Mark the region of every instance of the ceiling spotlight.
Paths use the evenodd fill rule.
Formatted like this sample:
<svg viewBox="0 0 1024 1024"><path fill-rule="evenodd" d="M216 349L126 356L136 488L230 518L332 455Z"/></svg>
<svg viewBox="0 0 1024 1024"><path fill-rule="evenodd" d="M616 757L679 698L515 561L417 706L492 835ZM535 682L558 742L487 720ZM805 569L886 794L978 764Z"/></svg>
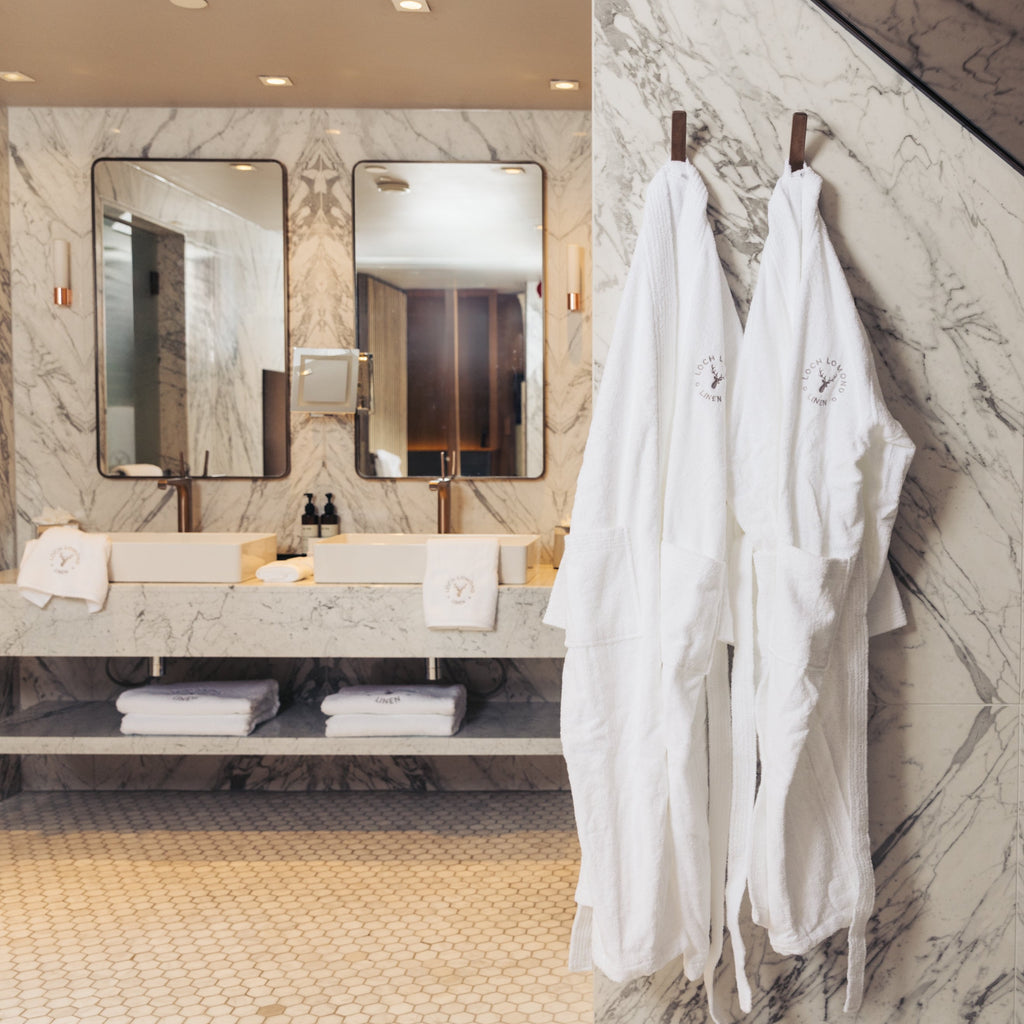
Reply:
<svg viewBox="0 0 1024 1024"><path fill-rule="evenodd" d="M255 170L254 165L249 163L234 163L230 166L236 170L242 172L246 172Z"/></svg>
<svg viewBox="0 0 1024 1024"><path fill-rule="evenodd" d="M293 82L288 76L276 75L270 75L266 76L262 75L258 78L265 86L292 86Z"/></svg>
<svg viewBox="0 0 1024 1024"><path fill-rule="evenodd" d="M553 79L549 81L549 89L563 91L578 91L580 87L579 80Z"/></svg>
<svg viewBox="0 0 1024 1024"><path fill-rule="evenodd" d="M30 83L35 81L35 79L25 74L18 71L0 71L0 80L10 83Z"/></svg>
<svg viewBox="0 0 1024 1024"><path fill-rule="evenodd" d="M501 169L505 173L511 175L517 175L524 174L525 170L523 167L514 165L501 166Z"/></svg>
<svg viewBox="0 0 1024 1024"><path fill-rule="evenodd" d="M426 13L430 13L430 8L427 0L392 0L394 7L401 12Z"/></svg>
<svg viewBox="0 0 1024 1024"><path fill-rule="evenodd" d="M202 9L208 6L208 0L169 0L172 4L180 8L191 9Z"/></svg>

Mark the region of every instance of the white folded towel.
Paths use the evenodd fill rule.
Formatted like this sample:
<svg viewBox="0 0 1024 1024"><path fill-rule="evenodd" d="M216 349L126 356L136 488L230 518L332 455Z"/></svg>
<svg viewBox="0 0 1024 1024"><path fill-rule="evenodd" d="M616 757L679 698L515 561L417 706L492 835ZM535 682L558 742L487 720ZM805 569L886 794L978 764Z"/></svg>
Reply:
<svg viewBox="0 0 1024 1024"><path fill-rule="evenodd" d="M289 559L277 560L261 565L256 571L256 575L261 581L278 583L295 582L313 575L313 560L311 556L303 556Z"/></svg>
<svg viewBox="0 0 1024 1024"><path fill-rule="evenodd" d="M154 464L138 463L133 464L123 464L115 466L112 471L114 474L129 477L163 477L165 471L159 466Z"/></svg>
<svg viewBox="0 0 1024 1024"><path fill-rule="evenodd" d="M217 714L186 716L174 714L156 714L134 713L123 715L121 722L121 733L135 735L199 735L246 736L259 724L274 717L275 711L269 707L258 714Z"/></svg>
<svg viewBox="0 0 1024 1024"><path fill-rule="evenodd" d="M329 737L414 736L453 736L461 726L462 715L418 714L386 715L374 714L337 714L326 718L325 735Z"/></svg>
<svg viewBox="0 0 1024 1024"><path fill-rule="evenodd" d="M170 683L154 683L122 692L116 700L116 708L123 713L140 713L163 716L256 715L269 711L268 717L276 713L279 707L278 684L272 679L249 681Z"/></svg>
<svg viewBox="0 0 1024 1024"><path fill-rule="evenodd" d="M429 538L426 543L426 565L422 590L425 621L428 628L487 631L495 628L498 588L498 568L499 546L496 538L463 538L446 536Z"/></svg>
<svg viewBox="0 0 1024 1024"><path fill-rule="evenodd" d="M460 684L442 685L417 684L406 686L383 686L365 685L349 686L324 698L320 708L325 715L354 714L364 715L371 714L392 716L399 715L454 715L461 719L466 707L466 688Z"/></svg>
<svg viewBox="0 0 1024 1024"><path fill-rule="evenodd" d="M111 545L106 534L90 534L69 526L54 526L37 539L28 541L20 564L17 586L25 598L43 608L53 596L83 599L90 613L99 611L104 605L108 589L108 563Z"/></svg>

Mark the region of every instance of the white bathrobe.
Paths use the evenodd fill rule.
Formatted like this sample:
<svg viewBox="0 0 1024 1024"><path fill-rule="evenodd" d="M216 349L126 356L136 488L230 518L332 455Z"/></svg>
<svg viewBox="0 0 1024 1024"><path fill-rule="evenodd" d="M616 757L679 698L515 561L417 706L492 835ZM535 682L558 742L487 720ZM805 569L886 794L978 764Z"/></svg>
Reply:
<svg viewBox="0 0 1024 1024"><path fill-rule="evenodd" d="M766 927L774 950L801 956L839 928L849 929L847 1011L859 1007L863 985L866 923L875 899L867 820L866 740L868 635L900 626L905 620L886 557L900 493L914 446L883 404L870 345L818 210L821 178L807 167L781 177L769 205L769 232L743 343L743 357L730 378L731 482L735 516L745 535L735 554L736 654L733 673L735 763L729 873L729 921L735 946L743 882L747 883L754 921ZM754 761L752 706L762 773L752 814ZM737 957L741 1002L749 1008L740 946Z"/></svg>
<svg viewBox="0 0 1024 1024"><path fill-rule="evenodd" d="M725 394L727 371L742 333L707 220L707 190L691 164L673 161L659 171L648 188L645 213L599 392L577 487L572 526L545 621L566 629L561 732L583 854L569 966L576 970L595 966L616 983L649 974L682 955L687 976L696 978L717 961L722 921L730 769L727 658L722 637L728 539ZM720 761L712 775L711 818L709 822L708 733Z"/></svg>

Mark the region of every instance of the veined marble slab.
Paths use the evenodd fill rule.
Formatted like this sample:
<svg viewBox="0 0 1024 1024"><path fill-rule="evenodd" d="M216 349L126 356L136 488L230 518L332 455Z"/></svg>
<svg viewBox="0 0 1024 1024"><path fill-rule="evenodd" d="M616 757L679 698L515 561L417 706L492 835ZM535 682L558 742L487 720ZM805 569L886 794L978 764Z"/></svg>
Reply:
<svg viewBox="0 0 1024 1024"><path fill-rule="evenodd" d="M15 571L0 573L0 648L9 655L62 656L271 657L563 657L564 633L541 622L555 574L551 566L534 567L526 584L499 587L496 629L486 632L426 629L419 585L363 585L319 584L306 580L288 584L267 584L257 580L234 584L111 584L103 611L90 615L81 601L54 597L43 610L31 604L17 591Z"/></svg>
<svg viewBox="0 0 1024 1024"><path fill-rule="evenodd" d="M461 729L455 736L331 737L324 736L326 717L315 707L299 704L286 709L247 736L123 735L120 731L121 716L112 701L54 702L39 704L0 721L0 753L22 754L221 755L294 755L313 756L358 755L430 756L437 755L560 755L558 703L492 702L470 707Z"/></svg>

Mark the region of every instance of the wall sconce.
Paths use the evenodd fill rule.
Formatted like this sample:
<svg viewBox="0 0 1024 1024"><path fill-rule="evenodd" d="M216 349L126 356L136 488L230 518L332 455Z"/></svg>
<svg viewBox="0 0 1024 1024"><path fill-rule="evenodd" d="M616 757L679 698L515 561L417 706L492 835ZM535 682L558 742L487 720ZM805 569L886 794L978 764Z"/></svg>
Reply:
<svg viewBox="0 0 1024 1024"><path fill-rule="evenodd" d="M571 244L567 246L567 306L569 311L580 311L582 304L582 274L583 246Z"/></svg>
<svg viewBox="0 0 1024 1024"><path fill-rule="evenodd" d="M55 240L52 244L52 254L54 293L54 305L70 307L72 302L70 259L70 242L63 240Z"/></svg>

